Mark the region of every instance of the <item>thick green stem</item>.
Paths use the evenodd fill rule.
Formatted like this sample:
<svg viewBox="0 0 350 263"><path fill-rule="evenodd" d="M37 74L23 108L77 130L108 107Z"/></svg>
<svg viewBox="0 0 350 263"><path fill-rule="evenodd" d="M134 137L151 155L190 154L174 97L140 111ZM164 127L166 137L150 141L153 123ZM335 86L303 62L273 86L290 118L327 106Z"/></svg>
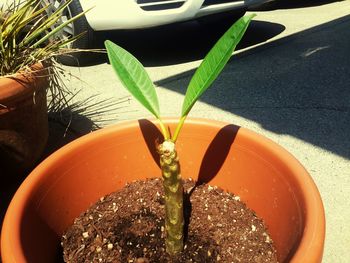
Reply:
<svg viewBox="0 0 350 263"><path fill-rule="evenodd" d="M183 230L184 226L183 205L183 187L180 172L179 162L174 142L170 140L166 140L161 144L160 144L158 149L160 156L160 163L162 171L164 191L165 191L165 220L166 242L166 251L171 255L177 254L183 250L183 236L184 238Z"/></svg>

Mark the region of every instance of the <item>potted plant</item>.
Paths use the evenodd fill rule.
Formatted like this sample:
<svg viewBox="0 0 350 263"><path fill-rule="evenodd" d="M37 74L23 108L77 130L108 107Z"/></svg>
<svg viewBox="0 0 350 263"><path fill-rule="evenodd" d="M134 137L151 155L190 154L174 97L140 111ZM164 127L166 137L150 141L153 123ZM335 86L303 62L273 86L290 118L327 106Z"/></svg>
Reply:
<svg viewBox="0 0 350 263"><path fill-rule="evenodd" d="M175 255L181 252L184 247L184 227L185 223L183 207L184 199L183 195L184 191L180 170L180 161L176 149L176 142L188 115L194 104L199 98L218 76L226 64L235 48L243 36L250 22L254 15L240 18L220 39L209 52L195 73L191 80L187 89L183 104L181 115L177 126L172 136L164 124L160 115L159 105L156 91L152 82L140 62L124 49L109 41L104 42L106 47L109 59L113 68L126 88L143 106L153 114L159 124L160 130L164 138L158 145L157 150L160 160L160 167L162 172L164 192L165 208L165 242L166 252L171 255Z"/></svg>
<svg viewBox="0 0 350 263"><path fill-rule="evenodd" d="M71 1L67 1L63 4L53 13L47 13L49 6L43 5L40 0L26 0L22 1L3 1L0 13L0 98L0 153L2 172L14 174L25 171L33 166L40 156L45 146L48 135L47 104L46 92L50 89L53 101L62 98L62 84L59 80L59 67L55 60L55 56L64 51L63 47L75 39L55 38L57 34L70 23L82 15L81 14L65 22L60 21L62 11L69 5Z"/></svg>
<svg viewBox="0 0 350 263"><path fill-rule="evenodd" d="M243 35L252 16L242 18L228 30L209 53L195 74L187 92L180 122L174 119L160 120L154 89L141 64L123 49L107 41L106 45L111 62L125 85L157 118L152 121L144 120L125 122L110 128L103 129L83 137L60 149L44 161L31 173L18 190L8 209L2 230L1 249L3 262L55 262L58 258L60 237L72 223L76 217L102 197L124 187L126 183L155 176L159 173L159 165L163 170L165 188L164 192L170 202L179 203L175 208L167 208L165 213L173 219L166 222L175 225L165 227L168 239L167 250L170 255L177 255L183 246L183 234L173 235L167 231L172 228L183 233L181 219L181 194L181 182L178 175L180 165L182 178L191 178L199 182L209 183L236 194L265 221L275 245L279 262L321 262L325 232L324 212L322 202L316 186L307 172L298 161L285 150L268 139L243 128L220 122L201 119L190 119L183 125L189 111L194 103L220 72L230 57L233 50ZM101 247L95 247L92 252L101 253L105 250L113 249L113 244L105 243L104 238L96 237L101 239ZM89 232L83 232L79 239L89 238ZM175 142L180 164L173 151ZM143 262L136 259L130 262ZM128 205L126 198L122 203ZM176 187L171 187L175 181ZM160 143L157 147L155 141ZM180 217L174 218L174 214ZM85 249L85 245L79 249Z"/></svg>

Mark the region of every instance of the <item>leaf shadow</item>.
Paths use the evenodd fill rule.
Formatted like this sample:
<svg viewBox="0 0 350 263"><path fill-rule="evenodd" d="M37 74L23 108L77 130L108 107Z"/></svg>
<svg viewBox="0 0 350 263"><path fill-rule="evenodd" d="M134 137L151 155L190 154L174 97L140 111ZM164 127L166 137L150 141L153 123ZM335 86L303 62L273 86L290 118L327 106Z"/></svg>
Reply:
<svg viewBox="0 0 350 263"><path fill-rule="evenodd" d="M212 141L207 149L202 161L200 169L197 180L194 187L188 192L184 194L184 207L187 207L184 211L185 228L184 230L185 236L185 240L187 240L188 229L191 217L192 211L192 205L190 201L191 196L196 188L201 185L209 183L217 174L220 170L226 159L230 150L231 146L235 139L237 134L240 127L232 124L225 126L221 128Z"/></svg>
<svg viewBox="0 0 350 263"><path fill-rule="evenodd" d="M138 119L140 129L142 134L150 153L151 153L153 159L160 169L160 160L159 155L157 151L157 143L163 142L164 138L162 134L156 125L152 122L146 119L140 119L139 121Z"/></svg>
<svg viewBox="0 0 350 263"><path fill-rule="evenodd" d="M240 127L232 124L230 124L225 126L221 129L219 131L213 140L210 144L203 158L200 169L196 186L203 184L209 183L218 173L227 157L230 150L231 146L234 141L238 131Z"/></svg>

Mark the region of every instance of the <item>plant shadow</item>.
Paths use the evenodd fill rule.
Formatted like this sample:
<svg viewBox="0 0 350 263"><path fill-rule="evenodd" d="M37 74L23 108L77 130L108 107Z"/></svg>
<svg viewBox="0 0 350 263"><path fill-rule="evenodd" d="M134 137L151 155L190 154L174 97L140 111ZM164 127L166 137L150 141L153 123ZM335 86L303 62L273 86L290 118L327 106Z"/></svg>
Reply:
<svg viewBox="0 0 350 263"><path fill-rule="evenodd" d="M49 137L47 146L43 158L44 158L59 148L83 135L107 126L118 121L118 116L129 100L129 97L124 97L116 99L111 98L103 99L98 94L80 100L75 100L75 96L80 92L72 95L66 100L57 102L53 105L50 105L48 113L49 123Z"/></svg>
<svg viewBox="0 0 350 263"><path fill-rule="evenodd" d="M215 177L220 170L226 159L240 127L235 125L227 125L220 129L208 147L202 161L199 172L197 181L195 182L195 186L188 192L184 192L184 207L188 208L184 212L185 227L184 231L185 235L185 239L187 238L188 228L190 220L192 213L192 206L190 200L192 194L197 187L204 184L209 184L211 180Z"/></svg>
<svg viewBox="0 0 350 263"><path fill-rule="evenodd" d="M156 125L152 122L146 119L142 119L138 120L141 131L146 144L150 153L151 154L154 161L158 166L160 169L160 160L159 155L157 151L157 144L161 143L164 139L164 138L162 134Z"/></svg>
<svg viewBox="0 0 350 263"><path fill-rule="evenodd" d="M253 11L269 11L281 9L288 9L305 8L310 7L319 6L341 1L343 0L292 0L294 1L286 0L273 0L275 1L267 2L266 4L255 6L254 6L248 10Z"/></svg>
<svg viewBox="0 0 350 263"><path fill-rule="evenodd" d="M220 129L220 130L210 144L203 158L200 169L196 186L209 183L217 174L220 170L226 159L230 150L231 146L235 139L237 134L240 127L232 124L229 124Z"/></svg>

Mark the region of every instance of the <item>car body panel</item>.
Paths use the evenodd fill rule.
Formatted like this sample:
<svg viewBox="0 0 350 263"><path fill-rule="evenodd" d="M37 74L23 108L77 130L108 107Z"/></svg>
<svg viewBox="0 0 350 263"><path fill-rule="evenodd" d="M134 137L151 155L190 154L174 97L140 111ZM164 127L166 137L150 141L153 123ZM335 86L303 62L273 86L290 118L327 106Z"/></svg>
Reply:
<svg viewBox="0 0 350 263"><path fill-rule="evenodd" d="M223 12L234 11L241 12L245 10L249 7L259 5L272 0L72 0L80 2L83 11L88 11L85 16L89 25L94 31L128 29L135 29L146 28L175 23L194 19ZM13 3L14 0L0 0L0 7L6 3ZM168 5L179 5L179 7L166 9L160 8ZM158 10L147 11L143 9L158 7ZM54 2L58 0L51 0Z"/></svg>
<svg viewBox="0 0 350 263"><path fill-rule="evenodd" d="M206 0L137 0L143 4L139 4L135 0L79 0L84 11L92 8L86 15L87 20L92 29L96 31L104 30L131 29L146 28L194 19L204 16L232 10L243 10L250 6L270 1L268 0L243 0L221 1L217 4L204 5ZM172 5L181 5L180 7L168 9L161 9L162 6ZM154 8L159 7L161 8L157 10L148 11L142 10L148 8Z"/></svg>

